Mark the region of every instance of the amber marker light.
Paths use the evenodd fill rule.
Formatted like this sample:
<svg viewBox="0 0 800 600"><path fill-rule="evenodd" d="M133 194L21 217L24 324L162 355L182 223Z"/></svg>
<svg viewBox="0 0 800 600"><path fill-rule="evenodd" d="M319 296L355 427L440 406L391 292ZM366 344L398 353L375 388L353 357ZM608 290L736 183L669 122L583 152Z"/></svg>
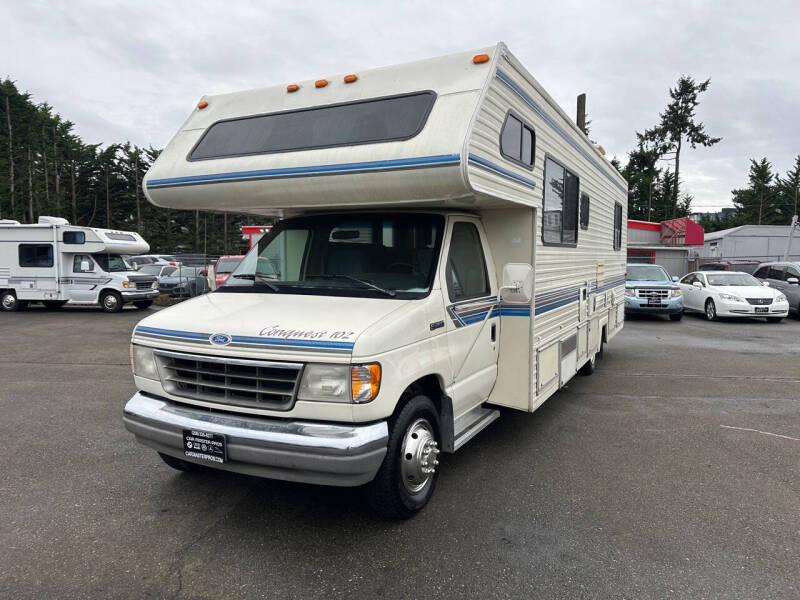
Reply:
<svg viewBox="0 0 800 600"><path fill-rule="evenodd" d="M322 79L315 81L315 87L318 88L322 88L328 85L328 81L325 79Z"/></svg>
<svg viewBox="0 0 800 600"><path fill-rule="evenodd" d="M472 62L475 64L480 64L488 62L490 58L488 54L478 54L473 57Z"/></svg>
<svg viewBox="0 0 800 600"><path fill-rule="evenodd" d="M355 82L358 80L358 76L355 74L349 74L345 76L344 77L344 83L348 84L351 83Z"/></svg>
<svg viewBox="0 0 800 600"><path fill-rule="evenodd" d="M290 93L298 91L301 87L297 84L288 84L286 88L287 92Z"/></svg>
<svg viewBox="0 0 800 600"><path fill-rule="evenodd" d="M203 109L207 107L208 106L208 102L204 100L198 103L197 106L198 109Z"/></svg>
<svg viewBox="0 0 800 600"><path fill-rule="evenodd" d="M351 385L352 401L355 403L365 403L374 400L378 393L380 387L381 375L381 365L376 363L361 365L355 365L351 367Z"/></svg>

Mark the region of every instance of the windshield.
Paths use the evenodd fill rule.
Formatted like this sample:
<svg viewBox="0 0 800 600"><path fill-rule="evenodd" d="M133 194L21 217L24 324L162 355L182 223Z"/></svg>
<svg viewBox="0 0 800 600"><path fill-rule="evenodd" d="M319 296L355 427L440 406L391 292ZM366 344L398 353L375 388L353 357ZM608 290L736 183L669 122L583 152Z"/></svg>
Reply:
<svg viewBox="0 0 800 600"><path fill-rule="evenodd" d="M151 275L159 275L163 267L156 265L146 265L139 268L137 272Z"/></svg>
<svg viewBox="0 0 800 600"><path fill-rule="evenodd" d="M92 256L98 265L106 272L118 272L131 271L135 270L132 264L123 256L115 254L93 254Z"/></svg>
<svg viewBox="0 0 800 600"><path fill-rule="evenodd" d="M670 277L662 267L655 265L629 265L627 268L627 272L626 277L627 281L648 281L667 282L671 281Z"/></svg>
<svg viewBox="0 0 800 600"><path fill-rule="evenodd" d="M723 274L706 274L707 280L709 285L714 286L762 286L761 282L749 274L741 273L725 273Z"/></svg>
<svg viewBox="0 0 800 600"><path fill-rule="evenodd" d="M419 298L428 294L433 281L445 219L437 214L382 214L334 215L319 215L282 221L259 241L218 291L330 295L337 296Z"/></svg>
<svg viewBox="0 0 800 600"><path fill-rule="evenodd" d="M241 258L234 259L220 259L217 264L216 273L231 273L241 261Z"/></svg>

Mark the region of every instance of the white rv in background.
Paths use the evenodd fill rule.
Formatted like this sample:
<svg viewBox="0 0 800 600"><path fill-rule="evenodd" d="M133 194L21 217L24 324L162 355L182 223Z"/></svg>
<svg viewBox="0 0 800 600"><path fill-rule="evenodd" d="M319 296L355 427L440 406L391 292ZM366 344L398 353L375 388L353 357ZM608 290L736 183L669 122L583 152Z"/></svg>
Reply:
<svg viewBox="0 0 800 600"><path fill-rule="evenodd" d="M17 221L0 220L0 308L5 311L15 311L26 307L29 302L42 302L47 308L58 308L67 303L83 305L99 304L106 312L117 312L129 301L141 309L149 307L158 294L156 277L137 273L124 256L148 252L149 246L138 233L86 227L71 226L64 218L40 216L37 224L21 224Z"/></svg>
<svg viewBox="0 0 800 600"><path fill-rule="evenodd" d="M209 467L272 478L342 486L365 485L371 505L383 514L402 518L414 514L430 500L446 453L455 452L499 416L498 406L533 412L578 373L591 373L604 345L622 329L624 316L626 182L502 43L489 48L402 65L204 98L146 175L144 188L151 203L164 208L246 212L280 218L218 290L146 317L131 335L134 378L138 391L124 407L124 426L172 467L186 471Z"/></svg>

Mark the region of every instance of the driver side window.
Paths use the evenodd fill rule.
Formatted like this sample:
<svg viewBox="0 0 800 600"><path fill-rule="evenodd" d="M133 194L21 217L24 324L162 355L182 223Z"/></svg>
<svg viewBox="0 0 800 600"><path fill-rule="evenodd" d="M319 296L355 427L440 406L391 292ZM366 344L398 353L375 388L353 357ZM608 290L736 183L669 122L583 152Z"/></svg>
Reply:
<svg viewBox="0 0 800 600"><path fill-rule="evenodd" d="M462 221L454 223L453 227L446 269L446 277L449 297L451 301L456 301L487 296L490 294L490 285L481 240L476 226L472 223Z"/></svg>

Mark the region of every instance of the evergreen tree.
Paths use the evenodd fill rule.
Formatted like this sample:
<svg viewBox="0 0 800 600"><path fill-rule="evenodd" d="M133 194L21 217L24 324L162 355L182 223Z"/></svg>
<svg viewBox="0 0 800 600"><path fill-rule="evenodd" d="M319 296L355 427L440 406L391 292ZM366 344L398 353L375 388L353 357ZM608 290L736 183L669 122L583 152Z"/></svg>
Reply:
<svg viewBox="0 0 800 600"><path fill-rule="evenodd" d="M800 154L795 159L794 167L788 171L785 178L777 177L777 185L779 196L779 204L784 214L787 214L790 220L792 215L798 215L798 210L800 210Z"/></svg>
<svg viewBox="0 0 800 600"><path fill-rule="evenodd" d="M733 202L741 219L746 223L760 224L768 224L777 222L781 220L782 212L776 199L777 193L774 184L775 177L772 171L772 164L764 157L759 162L751 158L749 176L749 188L733 190Z"/></svg>

